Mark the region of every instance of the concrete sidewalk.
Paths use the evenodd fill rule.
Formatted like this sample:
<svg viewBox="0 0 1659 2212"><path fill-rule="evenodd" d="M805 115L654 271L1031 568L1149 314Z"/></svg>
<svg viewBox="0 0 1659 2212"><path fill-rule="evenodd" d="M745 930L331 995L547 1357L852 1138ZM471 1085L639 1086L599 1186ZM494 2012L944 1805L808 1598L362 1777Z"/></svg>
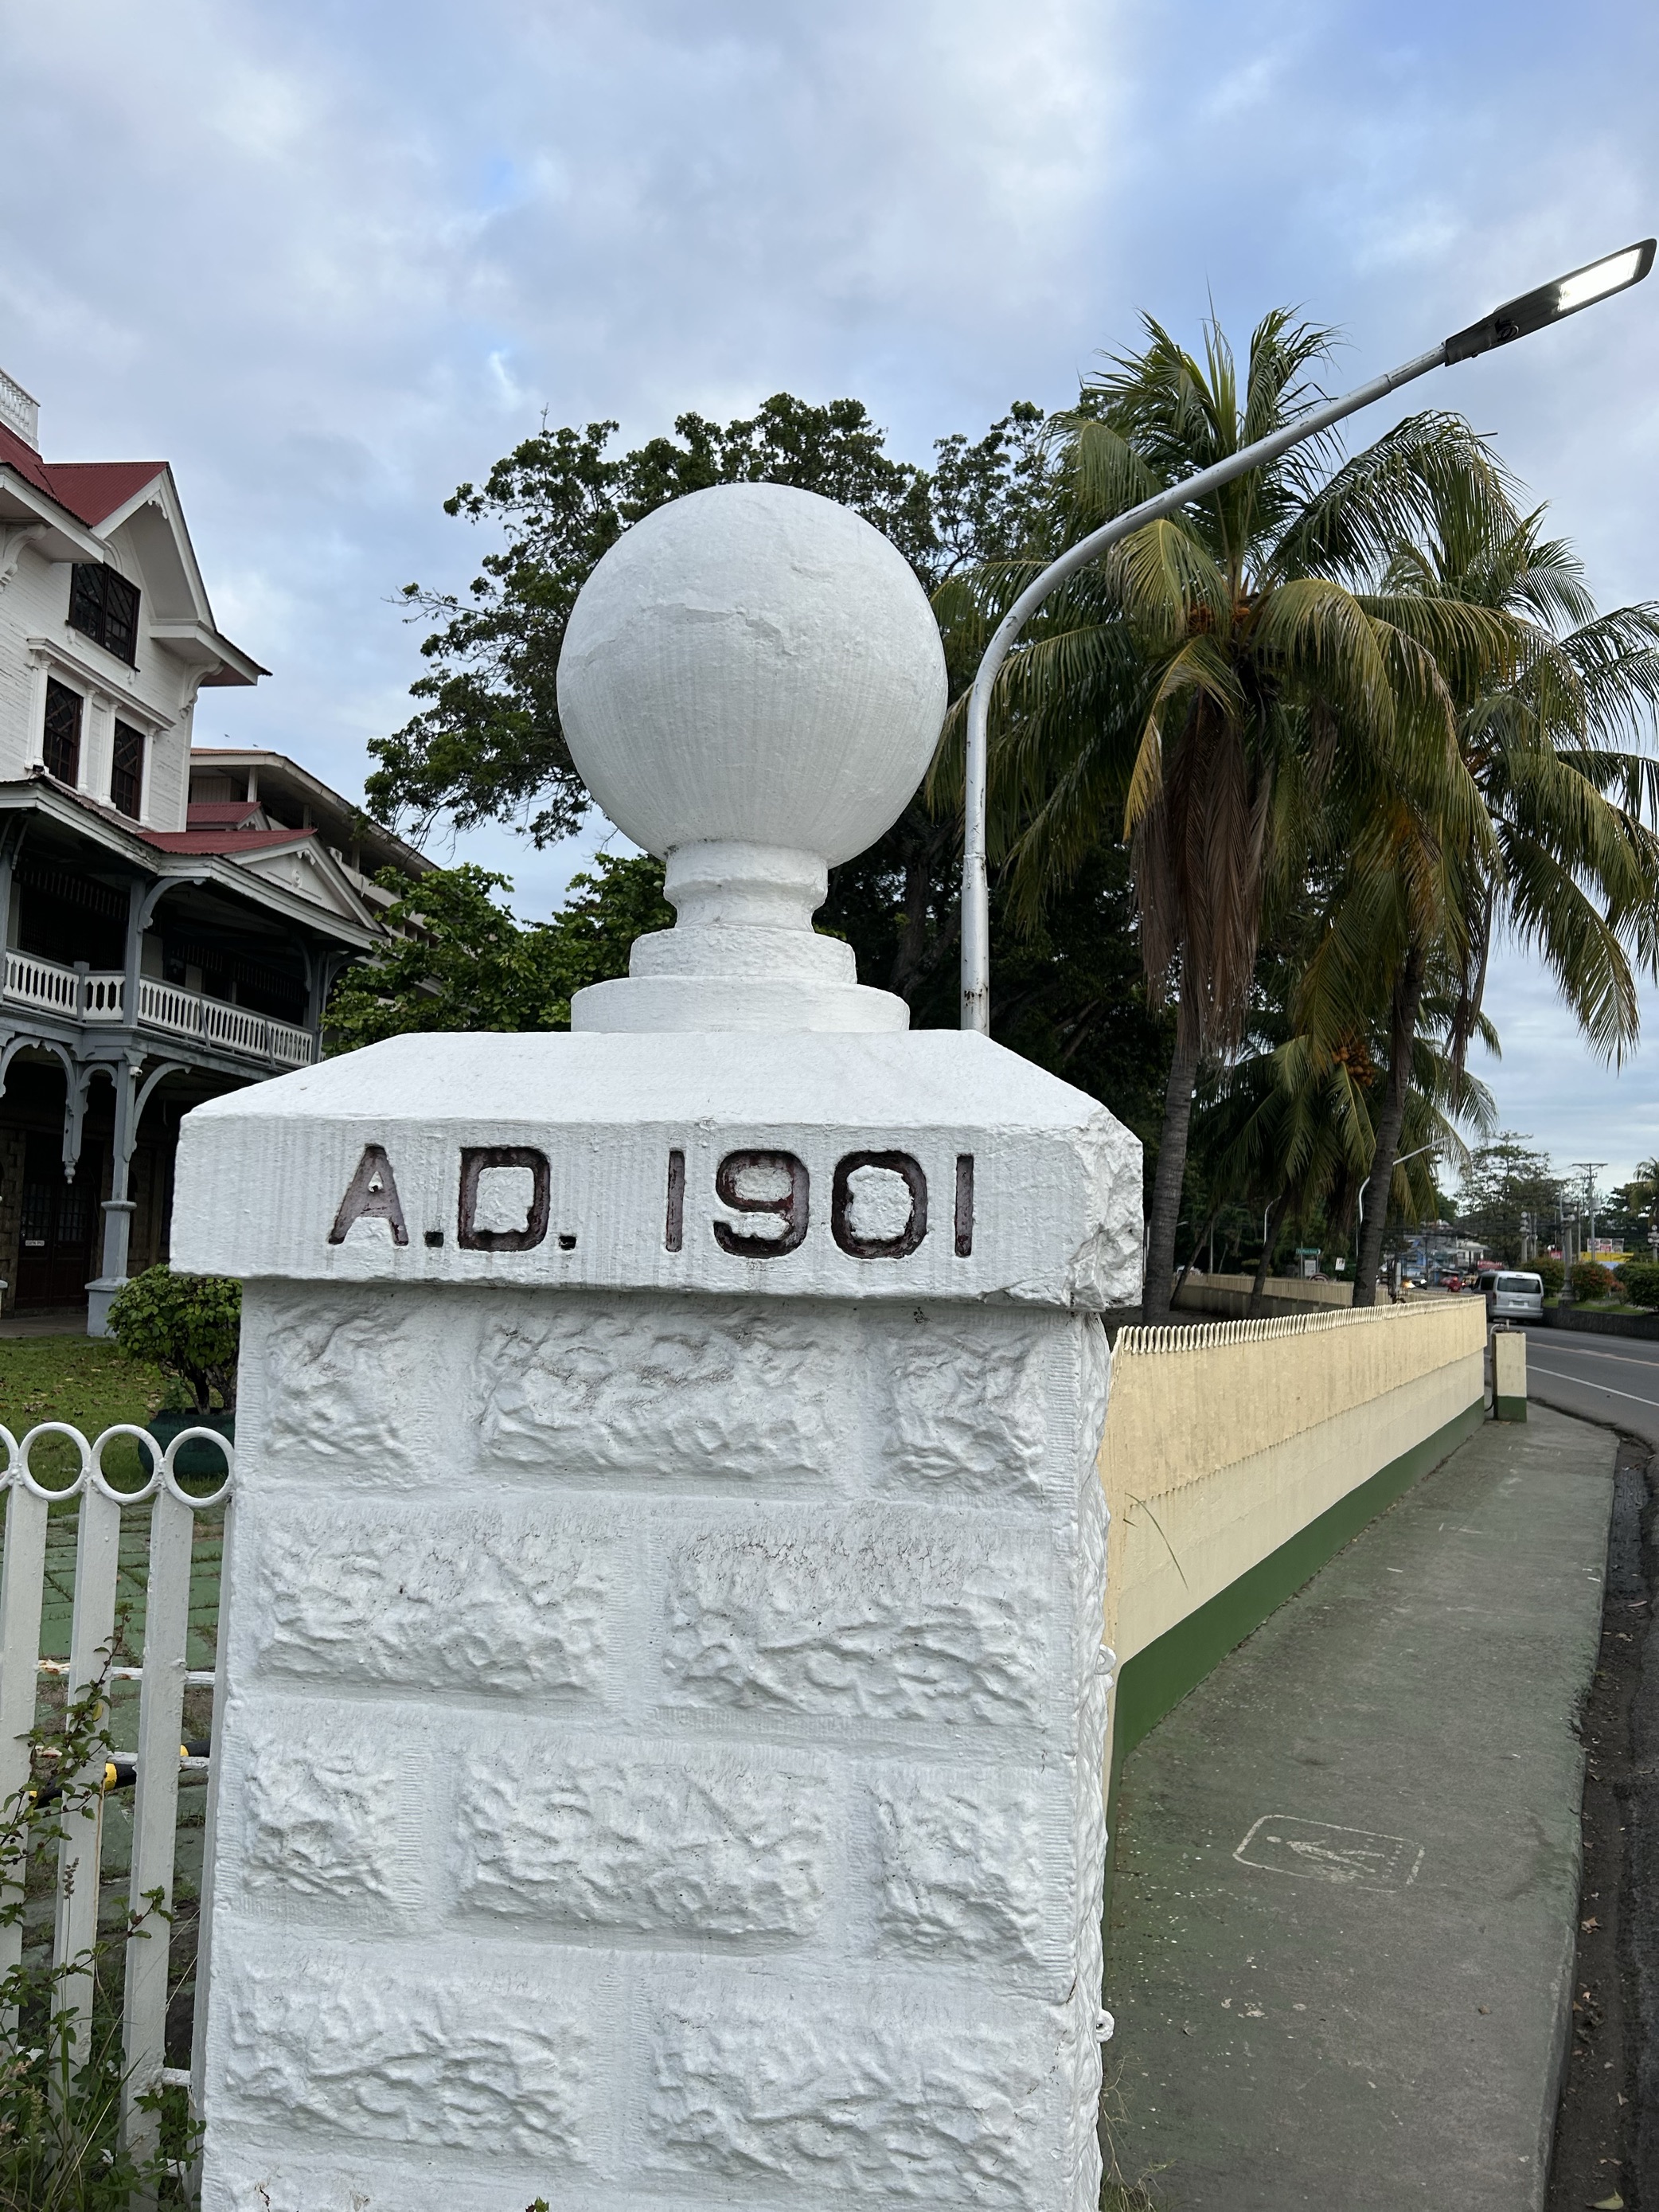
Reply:
<svg viewBox="0 0 1659 2212"><path fill-rule="evenodd" d="M1582 1752L1572 1729L1597 1653L1614 1455L1613 1437L1534 1406L1526 1426L1488 1424L1328 1566L1150 1735L1126 1762L1119 1795L1107 1999L1119 2026L1109 2054L1109 2118L1120 2172L1180 2212L1401 2212L1410 2206L1512 2212L1543 2204L1568 2008L1577 1921Z"/></svg>

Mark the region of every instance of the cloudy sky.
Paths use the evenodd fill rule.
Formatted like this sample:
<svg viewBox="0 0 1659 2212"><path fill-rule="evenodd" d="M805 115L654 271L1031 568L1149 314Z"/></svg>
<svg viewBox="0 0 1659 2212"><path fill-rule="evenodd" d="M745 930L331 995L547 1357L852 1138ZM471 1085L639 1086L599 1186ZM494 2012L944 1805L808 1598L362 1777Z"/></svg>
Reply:
<svg viewBox="0 0 1659 2212"><path fill-rule="evenodd" d="M538 423L617 416L629 441L664 429L684 407L732 415L775 390L865 398L902 454L924 461L937 435L981 428L1017 396L1063 404L1097 351L1132 341L1143 308L1193 337L1209 304L1241 333L1267 305L1291 301L1344 330L1352 382L1407 356L1521 289L1659 228L1659 137L1652 125L1659 12L1637 0L1397 0L1390 8L1304 0L354 0L0 1L6 96L6 216L0 231L0 362L39 397L49 457L172 459L222 627L275 672L255 694L206 694L199 738L280 747L355 793L370 738L403 721L417 641L391 601L404 581L465 584L479 547L441 501ZM1467 410L1583 550L1602 603L1659 596L1659 281L1615 305L1417 390ZM1489 1073L1505 1121L1567 1160L1603 1158L1615 1175L1659 1148L1659 993L1648 993L1650 1042L1617 1077L1589 1061L1525 956L1504 958L1491 1000L1505 1055ZM501 833L463 849L514 874L524 913L554 904L580 852L536 855Z"/></svg>

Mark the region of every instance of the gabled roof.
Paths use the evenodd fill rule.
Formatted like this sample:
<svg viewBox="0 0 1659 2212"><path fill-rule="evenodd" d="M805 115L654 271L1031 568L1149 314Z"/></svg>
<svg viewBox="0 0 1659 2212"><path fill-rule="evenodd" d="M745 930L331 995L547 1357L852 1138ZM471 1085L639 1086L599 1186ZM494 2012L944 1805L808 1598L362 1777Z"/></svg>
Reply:
<svg viewBox="0 0 1659 2212"><path fill-rule="evenodd" d="M165 472L167 465L161 461L49 464L4 424L0 422L0 464L12 467L29 483L88 527L95 528Z"/></svg>
<svg viewBox="0 0 1659 2212"><path fill-rule="evenodd" d="M199 680L205 685L250 685L268 672L216 630L169 466L165 461L50 462L3 422L0 422L0 526L17 514L51 560L108 559L124 549L140 564L147 590L146 628L152 641L205 671Z"/></svg>

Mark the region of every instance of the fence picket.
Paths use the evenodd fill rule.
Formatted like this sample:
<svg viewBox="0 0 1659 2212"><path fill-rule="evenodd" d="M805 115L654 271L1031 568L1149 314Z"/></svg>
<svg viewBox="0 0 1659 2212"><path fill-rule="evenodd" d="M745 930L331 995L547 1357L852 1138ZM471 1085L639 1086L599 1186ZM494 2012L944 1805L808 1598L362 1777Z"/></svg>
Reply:
<svg viewBox="0 0 1659 2212"><path fill-rule="evenodd" d="M97 1942L104 1798L101 1787L83 1809L63 1816L53 1955L54 1969L65 1970L61 1985L64 2006L76 2014L71 2048L75 2065L83 2064L89 2052L94 1975L89 1964L73 1965L86 1959ZM104 1672L114 1630L121 1515L120 1503L83 1477L80 1495L69 1670L65 1688L66 1704L72 1703ZM100 1779L104 1756L99 1752L82 1775L62 1777L66 1788L72 1780Z"/></svg>
<svg viewBox="0 0 1659 2212"><path fill-rule="evenodd" d="M146 1431L121 1424L91 1444L68 1424L40 1424L18 1443L0 1425L0 1487L7 1491L0 1583L0 1805L15 1804L31 1783L29 1747L42 1671L60 1679L70 1703L105 1674L115 1626L123 1513L148 1505L150 1520L143 1650L137 1662L112 1668L112 1679L140 1680L130 1907L144 1926L128 1938L123 2019L122 2141L141 2155L157 2147L160 2116L139 2110L138 2100L161 2083L185 2084L186 2075L165 2068L165 2038L184 1696L190 1683L214 1686L215 1734L221 1695L218 1674L186 1672L197 1516L228 1510L234 1484L234 1453L222 1438L202 1429L187 1431L161 1455ZM62 1974L57 2002L74 2014L71 2055L77 2066L89 2052L94 1977L85 1962L97 1942L104 1796L101 1750L82 1778L100 1784L83 1811L63 1814L53 1928L53 1967ZM51 1507L73 1499L78 1504L69 1663L40 1657ZM180 1449L206 1438L225 1462L225 1478L211 1497L193 1498L179 1486L173 1465ZM81 1458L78 1477L61 1491L46 1491L32 1474L28 1457L37 1437L64 1437ZM149 1480L132 1492L113 1490L102 1472L102 1452L118 1436L133 1438L149 1460ZM0 1979L22 1960L21 1923L0 1929ZM198 1989L191 2066L199 2073L204 2014ZM0 2016L0 2034L15 2035L15 2010ZM0 1905L15 1898L21 1881L0 1887ZM161 1912L148 1901L159 1893Z"/></svg>
<svg viewBox="0 0 1659 2212"><path fill-rule="evenodd" d="M191 1562L195 1510L162 1482L154 1497L149 1556L129 1907L135 1923L143 1923L127 1946L124 2027L123 2141L141 2156L154 2150L159 2140L160 2114L138 2104L157 2084L164 2063L170 1937Z"/></svg>
<svg viewBox="0 0 1659 2212"><path fill-rule="evenodd" d="M34 1723L39 1680L37 1667L42 1608L48 1503L15 1478L19 1449L9 1431L0 1429L7 1450L6 1478L9 1483L3 1561L0 1565L0 1808L14 1808L30 1781L28 1735ZM23 1931L21 1918L0 1928L0 1982L21 1962ZM0 1905L9 1905L21 1894L25 1869L19 1865L16 1881L0 1883ZM0 2009L0 2033L15 2033L16 2008Z"/></svg>

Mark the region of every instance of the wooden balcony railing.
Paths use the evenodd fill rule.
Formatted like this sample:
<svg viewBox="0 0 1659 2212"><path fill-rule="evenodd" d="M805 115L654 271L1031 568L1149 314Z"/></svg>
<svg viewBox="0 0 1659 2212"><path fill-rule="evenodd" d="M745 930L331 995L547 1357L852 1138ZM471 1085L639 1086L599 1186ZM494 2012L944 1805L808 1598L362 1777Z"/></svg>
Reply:
<svg viewBox="0 0 1659 2212"><path fill-rule="evenodd" d="M222 1050L285 1068L311 1065L316 1053L309 1030L150 977L139 980L136 1025L180 1037L199 1039ZM82 969L22 952L6 951L3 997L11 1003L54 1012L87 1024L126 1024L125 979L120 972Z"/></svg>

